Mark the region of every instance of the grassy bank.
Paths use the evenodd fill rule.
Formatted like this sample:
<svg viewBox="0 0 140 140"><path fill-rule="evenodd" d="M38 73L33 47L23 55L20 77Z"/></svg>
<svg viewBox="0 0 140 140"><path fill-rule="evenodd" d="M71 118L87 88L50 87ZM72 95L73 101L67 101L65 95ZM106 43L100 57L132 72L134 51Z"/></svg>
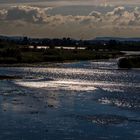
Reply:
<svg viewBox="0 0 140 140"><path fill-rule="evenodd" d="M68 61L85 60L90 60L103 59L116 58L123 55L122 54L122 53L116 51L108 52L96 52L89 50L80 50L74 49L76 50L60 49L40 49L18 48L14 47L16 48L8 48L0 49L0 64L18 64L16 63L24 64L24 63L28 64L46 62L63 62Z"/></svg>

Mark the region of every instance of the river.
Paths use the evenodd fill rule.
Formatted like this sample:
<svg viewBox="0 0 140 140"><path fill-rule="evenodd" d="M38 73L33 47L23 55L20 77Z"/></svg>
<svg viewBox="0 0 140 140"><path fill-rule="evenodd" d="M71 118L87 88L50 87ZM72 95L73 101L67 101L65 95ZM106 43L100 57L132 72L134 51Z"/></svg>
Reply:
<svg viewBox="0 0 140 140"><path fill-rule="evenodd" d="M8 80L0 80L0 139L7 140L58 140L125 140L123 139L132 140L140 140L140 70L138 69L122 70L118 69L116 60L102 60L98 61L86 61L58 64L58 67L9 67L0 67L0 75L14 75L23 77L22 79Z"/></svg>

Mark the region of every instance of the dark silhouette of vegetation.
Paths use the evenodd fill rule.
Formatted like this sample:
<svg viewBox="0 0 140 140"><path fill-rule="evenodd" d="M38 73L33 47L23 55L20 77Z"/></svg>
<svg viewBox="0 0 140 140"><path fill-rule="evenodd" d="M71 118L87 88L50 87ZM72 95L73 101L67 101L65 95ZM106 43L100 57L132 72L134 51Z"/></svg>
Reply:
<svg viewBox="0 0 140 140"><path fill-rule="evenodd" d="M118 62L118 67L121 68L140 68L140 56L137 56L133 57L135 56L131 57L133 56L129 57L120 58Z"/></svg>
<svg viewBox="0 0 140 140"><path fill-rule="evenodd" d="M131 68L132 67L130 62L128 58L120 58L118 62L119 69L120 68Z"/></svg>
<svg viewBox="0 0 140 140"><path fill-rule="evenodd" d="M16 38L4 37L0 37L0 63L2 64L25 63L48 62L59 61L61 62L69 60L88 60L103 59L116 58L124 55L120 51L136 51L140 50L140 41L134 42L135 41L130 41L104 40L75 40L70 38L54 39L44 39L34 38L22 37ZM120 67L124 66L125 64L129 66L124 59L119 65L120 65ZM40 46L42 48L37 48Z"/></svg>

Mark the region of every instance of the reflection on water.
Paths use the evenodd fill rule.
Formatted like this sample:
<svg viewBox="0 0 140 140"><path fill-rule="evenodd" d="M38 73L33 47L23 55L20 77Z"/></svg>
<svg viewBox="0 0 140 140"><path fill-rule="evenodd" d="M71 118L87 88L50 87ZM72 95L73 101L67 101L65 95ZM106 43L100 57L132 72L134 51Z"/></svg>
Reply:
<svg viewBox="0 0 140 140"><path fill-rule="evenodd" d="M55 90L53 89L60 90L66 90L70 91L68 90L77 91L92 91L96 89L93 84L79 81L66 81L61 80L57 81L46 81L48 82L44 81L39 82L37 81L34 82L26 81L23 82L19 81L14 82L18 85L32 88L46 88L47 90L51 89L49 90Z"/></svg>
<svg viewBox="0 0 140 140"><path fill-rule="evenodd" d="M107 140L121 139L136 140L140 138L140 74L139 70L118 70L115 60L101 61L96 62L92 61L86 61L80 62L59 64L59 67L51 68L32 67L28 68L0 68L0 75L13 75L22 76L23 78L19 80L0 80L0 113L1 117L0 122L0 133L1 131L0 139L9 140L17 140L21 139L32 140L44 139L51 140L61 139L86 140L84 139L90 140L97 139L95 140L109 139Z"/></svg>

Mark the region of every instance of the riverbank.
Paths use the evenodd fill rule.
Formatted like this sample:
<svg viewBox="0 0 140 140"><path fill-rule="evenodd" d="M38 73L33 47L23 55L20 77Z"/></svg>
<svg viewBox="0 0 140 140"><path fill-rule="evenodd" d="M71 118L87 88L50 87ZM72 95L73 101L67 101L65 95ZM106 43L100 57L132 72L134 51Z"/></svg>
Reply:
<svg viewBox="0 0 140 140"><path fill-rule="evenodd" d="M76 50L60 49L48 49L44 50L44 49L39 50L35 49L20 49L14 48L11 50L8 49L0 50L0 67L4 67L9 66L7 67L14 66L19 67L23 66L24 67L33 66L31 67L38 66L53 66L57 64L55 63L60 63L77 61L92 60L96 60L107 59L116 58L120 57L124 55L124 53L117 51L109 51L105 52L101 51L83 50L79 50L75 49Z"/></svg>

